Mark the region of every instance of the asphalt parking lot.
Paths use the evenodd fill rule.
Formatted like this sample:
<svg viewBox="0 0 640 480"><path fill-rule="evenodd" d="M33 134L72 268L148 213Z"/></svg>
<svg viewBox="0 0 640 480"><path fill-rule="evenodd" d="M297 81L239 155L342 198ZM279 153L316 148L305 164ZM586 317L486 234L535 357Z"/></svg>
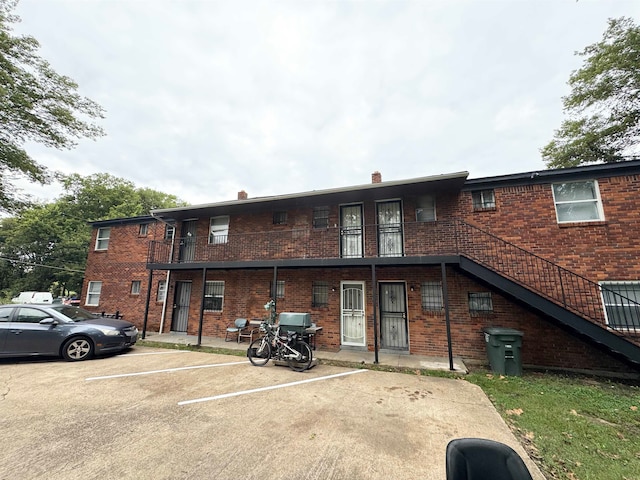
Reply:
<svg viewBox="0 0 640 480"><path fill-rule="evenodd" d="M526 454L480 389L464 381L319 365L302 374L271 364L254 368L245 358L194 352L137 347L124 354L75 363L58 360L2 360L0 366L0 479L74 478L197 479L445 479L445 447L452 438L484 437L510 444L523 458ZM528 458L524 458L536 480L544 478Z"/></svg>

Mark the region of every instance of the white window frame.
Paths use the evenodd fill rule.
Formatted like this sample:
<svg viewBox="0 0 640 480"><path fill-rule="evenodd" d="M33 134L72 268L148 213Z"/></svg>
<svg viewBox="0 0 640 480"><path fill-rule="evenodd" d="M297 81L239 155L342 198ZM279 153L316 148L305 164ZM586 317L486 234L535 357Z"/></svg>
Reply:
<svg viewBox="0 0 640 480"><path fill-rule="evenodd" d="M557 221L558 224L578 223L589 222L600 222L605 220L600 193L599 186L597 180L582 180L580 181L567 182L559 183L555 183L551 185ZM596 198L580 200L556 200L556 186L571 184L573 183L581 183L585 184L592 183ZM561 220L559 211L558 210L558 206L576 204L595 204L596 211L598 218L592 219L579 219Z"/></svg>
<svg viewBox="0 0 640 480"><path fill-rule="evenodd" d="M141 289L141 281L139 280L133 280L131 283L131 295L140 295Z"/></svg>
<svg viewBox="0 0 640 480"><path fill-rule="evenodd" d="M228 243L229 225L230 216L223 216L210 217L209 237L208 244L224 244Z"/></svg>
<svg viewBox="0 0 640 480"><path fill-rule="evenodd" d="M640 300L640 281L601 281L599 283L606 324L609 328L620 331L625 331L629 330L636 331L640 330L640 308L633 307L634 296ZM612 321L612 312L607 308L619 307L628 307L627 312L631 317L627 324L614 324ZM613 297L619 299L619 303L610 301L608 292L605 292L603 289L613 292ZM630 290L636 290L635 294L628 295ZM619 291L624 289L624 293Z"/></svg>
<svg viewBox="0 0 640 480"><path fill-rule="evenodd" d="M139 225L139 236L142 237L146 237L148 234L148 229L149 225L148 223L144 223Z"/></svg>
<svg viewBox="0 0 640 480"><path fill-rule="evenodd" d="M220 298L220 309L204 308L204 311L211 312L222 312L224 307L224 297L225 281L209 281L209 280L205 282L205 290L204 299L211 298ZM210 286L213 291L208 290ZM221 291L219 290L216 291L216 289L221 289Z"/></svg>
<svg viewBox="0 0 640 480"><path fill-rule="evenodd" d="M87 294L85 305L88 306L98 306L100 300L102 285L102 281L91 281L88 283Z"/></svg>
<svg viewBox="0 0 640 480"><path fill-rule="evenodd" d="M95 250L98 251L104 251L108 250L109 241L110 239L111 227L102 227L98 229L96 237Z"/></svg>
<svg viewBox="0 0 640 480"><path fill-rule="evenodd" d="M162 302L165 300L166 296L166 291L167 281L165 280L159 280L157 289L156 300L158 302Z"/></svg>

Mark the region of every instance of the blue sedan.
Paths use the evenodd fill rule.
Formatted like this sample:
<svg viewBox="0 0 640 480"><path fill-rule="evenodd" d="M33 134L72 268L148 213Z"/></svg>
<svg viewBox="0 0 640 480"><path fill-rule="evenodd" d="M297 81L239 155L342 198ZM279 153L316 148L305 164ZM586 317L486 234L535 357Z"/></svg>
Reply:
<svg viewBox="0 0 640 480"><path fill-rule="evenodd" d="M59 304L49 305L4 305L0 306L0 357L41 356L60 356L69 361L85 360L95 355L124 351L134 345L138 337L138 329L131 323L123 320L99 317L79 307Z"/></svg>

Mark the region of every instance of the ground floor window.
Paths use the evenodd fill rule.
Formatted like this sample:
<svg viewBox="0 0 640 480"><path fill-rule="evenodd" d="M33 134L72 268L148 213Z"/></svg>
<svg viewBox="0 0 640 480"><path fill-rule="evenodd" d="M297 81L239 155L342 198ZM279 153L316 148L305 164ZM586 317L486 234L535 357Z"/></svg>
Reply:
<svg viewBox="0 0 640 480"><path fill-rule="evenodd" d="M632 329L636 329L640 328L640 282L612 281L609 281L600 283L607 324L610 328Z"/></svg>
<svg viewBox="0 0 640 480"><path fill-rule="evenodd" d="M166 297L166 280L161 280L158 282L157 297L157 301L160 302L164 301Z"/></svg>
<svg viewBox="0 0 640 480"><path fill-rule="evenodd" d="M469 306L469 312L477 314L484 314L493 312L493 306L492 301L491 292L469 292L468 296Z"/></svg>
<svg viewBox="0 0 640 480"><path fill-rule="evenodd" d="M222 311L223 307L224 291L224 281L207 281L205 285L204 306L204 311Z"/></svg>
<svg viewBox="0 0 640 480"><path fill-rule="evenodd" d="M438 281L434 282L423 282L421 285L421 289L422 311L441 311L443 308L443 304L442 283Z"/></svg>
<svg viewBox="0 0 640 480"><path fill-rule="evenodd" d="M329 284L326 282L313 282L312 293L312 307L324 307L328 306L328 298Z"/></svg>
<svg viewBox="0 0 640 480"><path fill-rule="evenodd" d="M280 298L278 299L284 298L285 294L285 281L280 280L276 282L276 298ZM273 294L273 282L270 282L269 294L272 296Z"/></svg>
<svg viewBox="0 0 640 480"><path fill-rule="evenodd" d="M98 306L101 293L102 283L101 281L90 281L88 285L87 296L85 305L89 306Z"/></svg>

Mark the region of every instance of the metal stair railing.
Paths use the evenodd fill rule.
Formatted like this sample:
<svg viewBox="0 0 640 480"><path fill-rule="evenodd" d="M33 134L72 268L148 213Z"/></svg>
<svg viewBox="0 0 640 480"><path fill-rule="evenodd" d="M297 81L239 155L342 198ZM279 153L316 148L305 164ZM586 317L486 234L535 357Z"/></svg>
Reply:
<svg viewBox="0 0 640 480"><path fill-rule="evenodd" d="M625 295L605 287L539 256L474 225L459 220L456 224L459 253L513 281L533 292L602 327L622 335L640 333L640 304L633 293ZM605 313L604 302L607 306Z"/></svg>

